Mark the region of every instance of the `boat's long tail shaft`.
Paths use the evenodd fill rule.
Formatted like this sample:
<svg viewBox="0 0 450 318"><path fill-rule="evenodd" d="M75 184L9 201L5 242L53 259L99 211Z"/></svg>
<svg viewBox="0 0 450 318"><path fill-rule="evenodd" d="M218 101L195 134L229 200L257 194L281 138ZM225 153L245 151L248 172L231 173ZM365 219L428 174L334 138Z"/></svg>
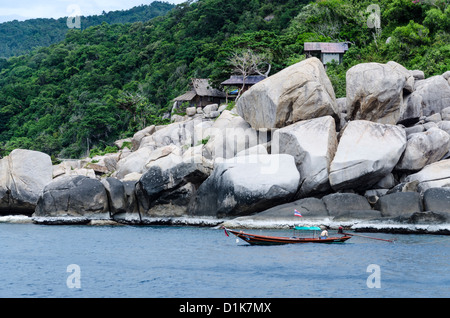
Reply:
<svg viewBox="0 0 450 318"><path fill-rule="evenodd" d="M384 239L372 237L367 236L363 235L348 233L343 233L341 234L352 236L356 236L365 238L370 239L383 241L392 243L395 242L395 239Z"/></svg>

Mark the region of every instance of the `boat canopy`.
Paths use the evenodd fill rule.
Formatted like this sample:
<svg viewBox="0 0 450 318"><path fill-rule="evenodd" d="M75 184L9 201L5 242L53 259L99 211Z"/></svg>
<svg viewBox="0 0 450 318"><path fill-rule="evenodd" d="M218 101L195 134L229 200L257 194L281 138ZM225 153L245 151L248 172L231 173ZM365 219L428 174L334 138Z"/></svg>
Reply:
<svg viewBox="0 0 450 318"><path fill-rule="evenodd" d="M321 230L320 227L303 227L298 226L294 227L295 230L299 230L314 231L319 231Z"/></svg>

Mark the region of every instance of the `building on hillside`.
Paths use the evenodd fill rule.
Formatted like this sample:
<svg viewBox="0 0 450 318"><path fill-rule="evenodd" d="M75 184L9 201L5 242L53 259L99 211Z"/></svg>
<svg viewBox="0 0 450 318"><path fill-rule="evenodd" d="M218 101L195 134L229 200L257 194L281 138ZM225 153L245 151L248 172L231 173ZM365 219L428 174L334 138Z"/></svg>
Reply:
<svg viewBox="0 0 450 318"><path fill-rule="evenodd" d="M240 75L232 75L229 79L221 83L221 85L231 87L236 87L237 89L233 91L229 92L227 97L232 99L233 98L237 96L239 90L241 90L241 94L248 90L250 87L263 80L267 77L263 75L251 75L246 77L245 80L245 84L244 81L244 76Z"/></svg>
<svg viewBox="0 0 450 318"><path fill-rule="evenodd" d="M174 109L180 109L182 104L187 103L190 105L187 107L202 107L206 106L210 104L220 104L226 102L226 93L210 86L208 79L192 79L191 86L191 90L180 96L174 99Z"/></svg>
<svg viewBox="0 0 450 318"><path fill-rule="evenodd" d="M314 42L304 42L304 51L306 58L315 57L319 58L322 62L325 65L333 60L335 60L338 64L342 63L343 56L348 49L349 49L348 42L336 43Z"/></svg>

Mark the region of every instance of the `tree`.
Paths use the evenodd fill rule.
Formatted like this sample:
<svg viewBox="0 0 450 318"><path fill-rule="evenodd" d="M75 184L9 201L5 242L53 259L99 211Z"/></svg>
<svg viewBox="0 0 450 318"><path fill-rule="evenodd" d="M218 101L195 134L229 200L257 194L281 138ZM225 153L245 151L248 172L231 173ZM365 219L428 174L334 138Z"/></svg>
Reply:
<svg viewBox="0 0 450 318"><path fill-rule="evenodd" d="M243 84L241 89L239 92L237 99L240 97L241 91L245 88L246 80L248 76L256 74L268 77L271 69L271 63L270 65L271 58L268 54L260 53L256 53L248 48L247 50L233 53L232 57L228 61L229 65L233 67L233 72L243 76Z"/></svg>
<svg viewBox="0 0 450 318"><path fill-rule="evenodd" d="M357 63L395 61L410 69L421 69L427 77L443 73L450 68L449 7L441 0L414 3L410 0L379 0L382 31L376 43L367 24L372 12L366 12L373 1L333 0L322 1L294 0L247 1L235 0L191 0L177 6L166 15L151 20L141 19L145 6L129 11L109 12L105 15L82 20L82 30L68 30L64 18L62 22L66 36L62 42L46 47L41 46L56 42L56 27L46 19L0 24L0 144L6 153L15 147L42 150L59 157L79 157L89 148L98 147L102 149L116 140L132 136L138 129L150 124L162 124L168 122L162 118L173 104L172 100L185 92L189 86L189 78L210 78L216 87L233 73L244 75L275 73L304 58L304 42L328 42L334 39L351 41L352 45L344 56L342 65L329 65L327 72L339 97L345 96L345 76L348 69ZM5 59L1 58L19 53L25 48L13 43L35 48L28 54ZM158 14L164 13L166 4L156 1L151 4ZM34 35L32 24L38 24L43 30ZM137 20L145 22L117 24ZM4 29L14 31L6 34ZM36 41L43 36L45 41Z"/></svg>

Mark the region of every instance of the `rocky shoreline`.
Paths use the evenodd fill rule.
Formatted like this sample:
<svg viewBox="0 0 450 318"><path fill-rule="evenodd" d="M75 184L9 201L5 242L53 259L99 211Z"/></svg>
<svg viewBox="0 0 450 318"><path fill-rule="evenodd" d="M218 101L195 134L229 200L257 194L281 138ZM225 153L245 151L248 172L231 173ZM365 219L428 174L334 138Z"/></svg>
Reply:
<svg viewBox="0 0 450 318"><path fill-rule="evenodd" d="M217 226L223 223L230 227L287 227L300 223L323 224L335 228L342 225L357 231L385 231L411 233L450 234L450 72L428 78L420 71L406 69L398 63L365 63L354 66L347 73L347 97L336 99L333 88L320 61L314 57L291 66L255 85L241 96L234 109L212 105L187 112L185 116L172 115L173 124L165 126L149 126L128 139L116 141L118 152L79 160L65 160L54 167L48 155L34 151L17 149L0 161L0 222L29 222L52 225L69 224L112 225L116 224ZM303 218L294 217L294 209L302 211ZM10 215L25 215L15 218Z"/></svg>
<svg viewBox="0 0 450 318"><path fill-rule="evenodd" d="M384 220L380 219L366 220L362 220L354 219L346 221L335 221L329 218L316 218L305 221L301 221L278 217L274 218L257 216L253 217L240 217L233 219L201 218L190 218L186 217L172 218L145 218L141 220L133 218L112 220L113 219L103 218L96 219L79 217L32 217L20 215L21 216L6 216L0 217L0 223L21 224L30 224L50 226L71 226L75 225L82 226L186 226L215 228L219 229L223 226L232 229L247 229L251 230L272 229L290 229L296 226L312 226L325 225L328 229L337 231L339 227L355 232L376 233L409 234L450 235L450 223L437 224L417 223L419 224L410 223L404 220Z"/></svg>

